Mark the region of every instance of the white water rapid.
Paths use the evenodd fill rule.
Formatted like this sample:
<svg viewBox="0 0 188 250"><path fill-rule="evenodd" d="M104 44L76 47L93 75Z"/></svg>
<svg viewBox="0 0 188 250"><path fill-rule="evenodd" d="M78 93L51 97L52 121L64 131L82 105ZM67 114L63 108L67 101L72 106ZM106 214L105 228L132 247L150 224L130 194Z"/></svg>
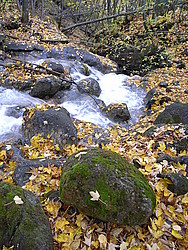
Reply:
<svg viewBox="0 0 188 250"><path fill-rule="evenodd" d="M130 123L136 123L138 120L144 106L143 99L147 93L143 90L127 82L131 78L122 74L118 75L114 73L104 74L93 68L89 67L91 73L88 77L96 79L99 83L102 91L99 97L106 105L113 103L126 103L131 115ZM6 89L0 86L0 142L1 142L15 136L19 135L19 130L22 123L22 119L23 109L29 106L33 106L44 101L30 96L29 94L17 91L13 89ZM91 122L104 128L114 124L114 123L102 115L94 100L86 94L80 94L75 84L70 91L65 91L60 95L59 100L60 104L70 112L73 117L85 121ZM56 62L70 68L72 78L76 83L82 79L86 79L87 77L79 72L77 65L70 61L56 60ZM29 60L40 65L44 60L36 60ZM54 62L54 59L50 60Z"/></svg>
<svg viewBox="0 0 188 250"><path fill-rule="evenodd" d="M30 107L42 102L44 101L40 100L41 99L31 97L30 95L26 93L22 93L13 89L8 89L1 87L0 88L0 143L6 140L14 137L17 138L19 137L20 129L22 122L22 115L25 107Z"/></svg>

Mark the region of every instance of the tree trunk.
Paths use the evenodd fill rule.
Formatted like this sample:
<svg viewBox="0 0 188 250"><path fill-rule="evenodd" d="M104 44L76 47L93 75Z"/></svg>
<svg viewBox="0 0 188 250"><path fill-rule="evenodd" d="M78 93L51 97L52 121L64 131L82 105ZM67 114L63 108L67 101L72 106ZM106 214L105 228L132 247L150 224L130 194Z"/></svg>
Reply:
<svg viewBox="0 0 188 250"><path fill-rule="evenodd" d="M31 16L33 17L35 14L35 10L36 0L32 0L30 1L31 5Z"/></svg>
<svg viewBox="0 0 188 250"><path fill-rule="evenodd" d="M22 23L28 23L29 21L29 1L27 0L23 0L22 3Z"/></svg>
<svg viewBox="0 0 188 250"><path fill-rule="evenodd" d="M16 0L18 9L21 13L21 5L19 0Z"/></svg>
<svg viewBox="0 0 188 250"><path fill-rule="evenodd" d="M60 20L58 26L59 30L60 29L62 21L63 13L63 0L61 0L61 4L60 13L61 11L60 16Z"/></svg>
<svg viewBox="0 0 188 250"><path fill-rule="evenodd" d="M42 0L42 5L41 18L42 20L44 17L44 0Z"/></svg>

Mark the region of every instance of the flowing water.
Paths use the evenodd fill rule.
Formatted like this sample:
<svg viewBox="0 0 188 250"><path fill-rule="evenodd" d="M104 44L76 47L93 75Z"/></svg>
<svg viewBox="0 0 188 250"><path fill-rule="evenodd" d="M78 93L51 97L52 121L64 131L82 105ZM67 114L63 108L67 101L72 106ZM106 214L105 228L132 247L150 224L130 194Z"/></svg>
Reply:
<svg viewBox="0 0 188 250"><path fill-rule="evenodd" d="M25 107L30 107L35 105L44 101L37 98L34 98L30 96L30 95L26 93L22 93L13 89L8 89L1 87L0 88L0 142L1 142L10 138L14 137L18 138L20 134L20 129L22 122L22 115Z"/></svg>
<svg viewBox="0 0 188 250"><path fill-rule="evenodd" d="M136 124L142 112L144 105L143 100L146 94L146 92L142 89L130 84L128 81L131 78L122 74L108 73L110 74L104 74L89 66L90 75L87 77L93 78L99 82L102 91L99 97L107 105L114 103L126 103L128 107L131 117L130 123ZM0 86L0 142L1 142L10 138L19 136L19 132L22 122L22 116L24 108L33 106L44 101L37 98L32 98L29 94L17 91L13 89L7 89ZM58 102L69 111L72 117L85 121L91 122L104 128L111 125L114 125L114 123L102 115L94 100L88 94L80 94L75 85L73 85L72 89L68 91L65 91L59 95ZM76 83L81 80L88 78L79 72L78 65L72 61L55 60L56 62L61 64L70 69L71 77ZM45 60L30 59L30 61L39 64ZM51 61L55 61L52 58Z"/></svg>

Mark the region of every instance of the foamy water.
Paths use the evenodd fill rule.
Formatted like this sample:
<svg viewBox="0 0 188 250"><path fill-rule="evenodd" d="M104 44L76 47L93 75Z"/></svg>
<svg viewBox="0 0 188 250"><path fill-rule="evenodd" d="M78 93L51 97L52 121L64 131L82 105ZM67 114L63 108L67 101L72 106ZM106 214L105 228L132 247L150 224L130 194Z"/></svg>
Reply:
<svg viewBox="0 0 188 250"><path fill-rule="evenodd" d="M20 92L15 90L16 89L8 89L1 87L0 88L0 142L4 141L6 139L17 137L22 123L22 115L25 107L35 106L38 103L44 102L38 98L34 98L29 95L30 94Z"/></svg>
<svg viewBox="0 0 188 250"><path fill-rule="evenodd" d="M104 74L94 69L90 68L91 74L87 77L77 72L72 73L72 77L76 83L77 82L83 79L89 78L93 78L99 82L101 90L102 90L99 99L103 101L107 105L117 103L126 103L130 112L131 116L131 123L136 123L141 115L144 104L143 99L147 93L143 89L131 86L128 80L130 80L130 77L122 74L108 73L110 74ZM82 120L91 122L102 127L105 127L110 125L114 125L114 123L104 116L100 111L93 99L86 94L79 94L77 89L74 85L72 92L74 91L74 94L67 92L66 100L61 104L76 118Z"/></svg>

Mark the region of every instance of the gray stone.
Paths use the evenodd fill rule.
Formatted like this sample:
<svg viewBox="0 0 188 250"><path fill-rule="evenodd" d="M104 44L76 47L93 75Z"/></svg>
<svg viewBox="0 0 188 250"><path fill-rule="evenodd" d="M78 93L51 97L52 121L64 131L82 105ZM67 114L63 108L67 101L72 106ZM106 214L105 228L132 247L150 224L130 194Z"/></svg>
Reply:
<svg viewBox="0 0 188 250"><path fill-rule="evenodd" d="M51 166L52 164L57 167L59 167L63 164L63 160L60 161L60 160L44 159L34 159L28 160L22 159L22 161L18 162L16 162L16 168L14 172L13 179L16 184L20 186L24 186L29 180L29 178L32 174L28 172L32 171L30 170L34 168L36 169L40 167L40 166L45 167Z"/></svg>
<svg viewBox="0 0 188 250"><path fill-rule="evenodd" d="M174 141L173 145L174 147L177 151L179 153L182 151L188 151L188 138L186 135L186 137L179 139L181 140Z"/></svg>
<svg viewBox="0 0 188 250"><path fill-rule="evenodd" d="M62 65L58 63L53 62L49 62L48 64L48 68L49 66L53 71L61 73L65 73L65 69L64 69L63 65Z"/></svg>
<svg viewBox="0 0 188 250"><path fill-rule="evenodd" d="M29 143L31 138L35 135L40 134L41 134L42 137L47 138L49 134L50 135L52 140L53 140L54 144L59 144L60 147L62 147L66 144L73 144L77 142L77 131L70 117L69 112L65 109L60 107L56 109L52 108L48 108L50 109L42 111L40 110L35 110L33 114L30 113L31 110L26 110L23 115L23 119L22 128L23 134L27 143Z"/></svg>
<svg viewBox="0 0 188 250"><path fill-rule="evenodd" d="M95 95L95 96L99 97L100 93L101 93L101 89L99 84L95 79L91 78L88 78L84 79L78 82L77 86L77 90L78 89L80 93L87 93L91 95Z"/></svg>
<svg viewBox="0 0 188 250"><path fill-rule="evenodd" d="M97 218L104 221L107 221L121 225L140 225L147 222L155 207L155 201L156 203L155 195L152 189L149 185L146 179L139 170L129 163L121 156L114 152L97 148L90 148L90 149L78 152L72 155L63 166L60 187L60 196L63 202L76 207L84 214ZM96 201L92 201L91 198L90 191L96 192L96 189L100 195L100 200Z"/></svg>
<svg viewBox="0 0 188 250"><path fill-rule="evenodd" d="M52 77L43 78L38 80L33 87L33 88L30 93L31 96L41 98L41 99L45 98L49 98L55 95L58 91L63 90L70 89L71 85L71 83L69 82L62 81L52 76Z"/></svg>
<svg viewBox="0 0 188 250"><path fill-rule="evenodd" d="M87 76L89 76L91 72L88 66L86 65L88 64L80 63L78 60L76 63L77 67L76 68L78 71L79 72L84 75Z"/></svg>
<svg viewBox="0 0 188 250"><path fill-rule="evenodd" d="M122 122L126 122L130 119L130 115L127 105L125 103L121 103L119 104L111 104L107 106L107 107L103 109L103 113L105 111L106 116L111 120L115 122L121 123Z"/></svg>
<svg viewBox="0 0 188 250"><path fill-rule="evenodd" d="M19 187L6 183L1 182L0 185L0 249L2 249L4 244L8 247L15 246L15 249L21 250L25 249L30 250L53 250L53 239L51 230L50 225L39 201L37 197L29 191L23 189ZM23 204L16 204L14 200L14 196L18 196L23 202Z"/></svg>
<svg viewBox="0 0 188 250"><path fill-rule="evenodd" d="M174 173L164 173L156 175L161 178L166 178L170 180L171 182L171 184L168 184L168 188L169 190L177 195L183 195L187 193L188 191L188 179L184 176L182 174Z"/></svg>
<svg viewBox="0 0 188 250"><path fill-rule="evenodd" d="M179 123L188 124L188 104L177 102L176 103L170 104L170 105L166 107L164 111L160 113L154 122L154 124L177 124Z"/></svg>
<svg viewBox="0 0 188 250"><path fill-rule="evenodd" d="M155 87L151 89L147 94L144 99L144 102L147 108L149 109L152 107L150 107L152 103L152 102L156 102L153 100L153 98L156 92L156 88Z"/></svg>
<svg viewBox="0 0 188 250"><path fill-rule="evenodd" d="M159 83L159 87L162 87L167 88L168 86L167 82L163 82L163 81Z"/></svg>

